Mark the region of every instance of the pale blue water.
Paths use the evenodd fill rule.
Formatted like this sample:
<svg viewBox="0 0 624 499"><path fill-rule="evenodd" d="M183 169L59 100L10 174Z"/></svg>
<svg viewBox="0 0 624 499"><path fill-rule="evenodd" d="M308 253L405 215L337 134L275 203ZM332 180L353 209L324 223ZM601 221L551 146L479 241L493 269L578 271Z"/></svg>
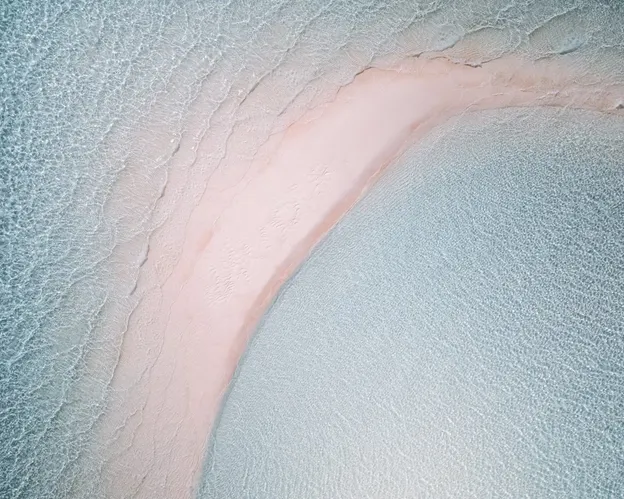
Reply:
<svg viewBox="0 0 624 499"><path fill-rule="evenodd" d="M260 144L275 122L285 126L310 105L331 99L338 88L382 55L405 56L444 50L449 57L477 64L510 52L534 59L563 58L600 85L623 81L624 14L620 2L592 1L305 1L214 1L167 3L159 1L0 1L0 498L101 497L102 444L93 440L110 395L110 385L128 318L140 298L133 292L150 237L175 209L160 202L182 137L189 140L190 158L206 138L214 145L210 161L189 163L185 194L199 196L207 176L219 166L231 131L241 123L255 129ZM607 150L608 136L622 137L620 120L600 124L597 116L581 118L582 125L561 127L561 142L548 137L552 124L537 113L522 123L513 159L556 149L565 138L585 148L585 170L578 172L577 197L570 194L576 174L548 183L551 203L567 206L560 219L552 218L544 198L526 190L524 208L510 211L504 230L489 219L474 218L471 231L491 235L473 248L470 263L490 276L479 285L477 272L452 281L462 269L442 265L424 282L410 263L400 273L414 288L391 287L372 267L343 274L330 291L356 297L363 282L394 301L373 314L372 299L357 306L361 319L384 316L385 329L433 316L412 317L401 304L417 296L428 313L434 306L438 322L428 326L445 335L457 319L490 330L504 327L492 317L492 306L506 317L518 308L518 320L536 317L562 334L563 324L552 324L568 286L578 286L592 301L575 303L569 324L601 325L571 345L562 340L560 357L553 357L553 336L545 336L543 352L532 342L514 358L531 366L545 381L540 390L527 383L522 393L503 393L506 381L527 373L505 357L492 355L488 366L442 363L435 368L458 372L452 383L430 373L411 391L420 396L444 398L451 388L466 398L478 388L463 383L471 372L509 407L508 418L521 412L513 403L534 408L516 445L510 426L497 426L504 448L477 443L485 478L502 469L501 482L511 494L529 485L559 487L550 493L536 487L534 496L618 494L622 465L612 457L619 440L607 440L619 428L607 412L622 400L608 391L622 379L617 366L621 272L617 226L601 225L600 215L615 223L621 215L617 143ZM326 453L306 469L298 449L292 449L291 471L256 467L260 452L275 451L268 463L286 462L272 444L280 438L318 438L313 423L321 417L309 411L310 424L293 419L300 432L289 433L284 421L261 431L275 440L257 445L258 427L270 398L256 395L258 406L250 409L244 424L249 424L249 462L240 457L241 438L229 437L228 404L216 440L227 454L214 453L215 471L206 475L205 493L217 497L288 497L294 486L305 497L322 496L332 482L329 476L315 481L328 462L347 479L363 475L372 461L359 446L384 436L373 428L352 448L342 447L341 425L327 429L339 454ZM428 242L389 223L372 201L366 232L378 233L376 255L406 247L405 237L415 237L413 251L464 246L465 222L486 200L462 205L455 191L443 192L441 170L430 164L429 197L447 199L464 218L442 222L439 209L412 195L407 177L386 209L409 210L412 202L429 206L430 230L442 224ZM590 351L609 360L584 378L575 396L559 402L578 416L561 430L560 460L539 468L538 479L522 480L503 463L533 455L523 445L541 446L551 433L537 429L550 424L563 409L538 405L568 373L582 372ZM539 225L560 251L555 257L539 244L520 256L498 254L490 246L518 237L523 223L537 215L552 222L551 232ZM420 478L399 472L409 456L397 460L396 474L362 479L361 487L383 498ZM373 334L360 344L360 361L382 370L395 344L388 335L387 344ZM341 324L338 311L349 304L336 295L326 328L338 331L326 340L346 370L344 343L338 340L353 324ZM585 232L602 231L603 245L578 248L564 214L596 209L581 220ZM479 490L472 459L458 465L467 442L458 447L450 487L466 485L460 496ZM574 446L586 450L590 475L563 466L575 460ZM258 87L275 89L271 108L263 108L250 97ZM534 265L522 271L539 253L551 267L559 264L562 274L544 274ZM420 426L400 417L407 436L441 414L423 412ZM293 393L329 391L303 375ZM308 322L289 324L290 341L300 341L296 332L318 335ZM454 287L455 305L438 303L443 281ZM501 336L493 335L470 359L502 341L504 356L512 355ZM398 383L371 385L371 394L391 396ZM459 296L483 301L468 319ZM434 456L419 468L425 477L439 463ZM473 433L461 432L462 438L476 439L482 420L475 416ZM479 186L499 181L498 170L487 177L485 168ZM332 274L324 273L308 287L330 284ZM261 332L242 368L248 367L263 336ZM274 410L296 412L298 399ZM447 146L446 153L457 152L465 136ZM543 357L561 367L533 367ZM242 483L240 464L229 469L228 458L246 464ZM282 496L270 476L283 475ZM588 423L598 411L607 411L603 422ZM499 363L512 369L501 382ZM311 342L307 348L321 356L321 345ZM379 358L365 357L367 349L379 350ZM369 261L363 257L346 259L353 265ZM300 319L313 309L311 295ZM278 424L285 427L281 437L271 429ZM362 389L350 388L355 404ZM595 260L594 274L581 273ZM278 362L284 352L268 349ZM574 444L570 433L583 429ZM485 164L484 157L463 167ZM590 432L602 427L604 439ZM398 349L396 363L408 353ZM400 426L387 426L396 437ZM337 413L328 401L327 415ZM278 320L276 307L268 317Z"/></svg>
<svg viewBox="0 0 624 499"><path fill-rule="evenodd" d="M212 441L202 497L274 498L569 497L624 497L624 121L587 113L540 110L472 114L439 128L400 160L371 193L335 228L282 291L255 334L232 385Z"/></svg>

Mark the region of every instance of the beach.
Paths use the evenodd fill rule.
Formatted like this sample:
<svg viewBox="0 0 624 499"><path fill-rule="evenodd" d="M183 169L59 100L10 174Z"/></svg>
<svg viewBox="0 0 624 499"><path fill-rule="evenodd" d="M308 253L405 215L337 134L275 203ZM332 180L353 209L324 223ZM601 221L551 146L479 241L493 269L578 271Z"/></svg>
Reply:
<svg viewBox="0 0 624 499"><path fill-rule="evenodd" d="M328 231L363 196L387 166L434 127L457 115L488 109L545 106L586 109L621 115L622 87L604 87L585 82L573 69L554 61L530 62L515 58L502 58L474 67L433 55L383 63L365 70L340 89L332 100L312 109L287 127L275 130L255 149L254 129L243 125L232 131L224 157L208 179L200 198L186 200L176 189L176 174L181 184L185 173L172 170L163 201L185 204L187 210L168 218L150 239L134 294L139 302L129 319L111 385L111 400L99 426L97 440L105 445L101 475L106 497L191 497L197 486L210 432L239 360L258 321L280 288ZM186 156L195 155L200 163L203 149L210 150L209 137L193 152L182 143L175 158L182 163ZM271 100L271 89L258 90L257 101ZM180 249L179 256L171 261L172 247Z"/></svg>
<svg viewBox="0 0 624 499"><path fill-rule="evenodd" d="M419 404L423 396L443 400L465 373L487 374L479 401L497 393L519 410L499 413L506 427L484 419L472 432L455 434L459 443L500 431L482 467L486 472L523 459L510 435L525 446L527 476L552 457L564 463L532 488L509 482L509 495L549 496L553 483L587 474L566 465L591 461L595 480L572 484L560 497L622 495L608 485L610 460L597 458L601 445L622 445L606 428L602 436L590 430L575 444L574 433L620 424L609 411L621 402L621 297L621 278L620 125L624 111L624 6L621 2L466 0L363 2L355 0L284 0L170 3L136 0L101 3L27 0L0 5L0 497L15 499L158 497L362 497L413 496L405 477L390 454L371 454L364 465L393 471L366 491L343 483L343 495L330 493L323 471L354 476L367 470L356 462L359 449L392 434L397 448L419 456L432 441L419 423L444 412L444 405ZM357 387L379 387L378 413L398 424L378 424L379 433L335 419L352 410L356 420L370 409ZM448 333L475 353L471 362L447 349L448 363L418 361L422 343L439 352ZM501 342L492 370L479 371L479 348L460 335L463 323L471 323L474 339ZM531 356L515 355L498 332L512 329L518 338L536 330ZM532 398L535 418L523 437L514 423ZM476 261L488 276L481 295L465 273ZM561 407L588 420L563 419L537 434ZM473 482L466 478L449 496L469 497ZM504 367L520 359L528 366L509 377ZM475 497L502 495L495 480ZM296 445L309 439L318 445L307 455ZM553 330L551 345L541 351L542 333ZM577 390L559 391L559 386L573 386L567 371L576 373ZM414 348L391 351L397 336ZM500 241L510 241L491 259L484 258ZM419 391L392 381L400 381L421 380ZM470 444L456 469L472 462ZM542 444L539 461L526 446ZM299 310L279 317L284 302ZM401 418L391 411L396 402L406 410ZM433 409L412 419L413 407ZM473 404L453 405L445 406L471 412ZM437 475L422 467L421 481ZM333 386L346 388L339 400ZM465 288L447 298L445 290ZM336 257L323 260L331 246Z"/></svg>

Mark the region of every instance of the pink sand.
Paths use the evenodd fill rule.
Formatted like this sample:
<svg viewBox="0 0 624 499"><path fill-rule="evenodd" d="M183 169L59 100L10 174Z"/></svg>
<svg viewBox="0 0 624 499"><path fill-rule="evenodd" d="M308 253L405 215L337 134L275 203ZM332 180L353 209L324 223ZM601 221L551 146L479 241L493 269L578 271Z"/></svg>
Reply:
<svg viewBox="0 0 624 499"><path fill-rule="evenodd" d="M231 149L219 169L209 178L207 188L184 228L165 225L151 242L137 291L141 300L128 326L113 383L114 396L102 422L101 439L107 444L106 461L102 471L107 497L189 497L196 486L211 428L221 400L253 328L279 288L323 236L356 201L388 164L432 127L459 113L488 108L543 105L579 107L614 112L622 89L601 89L576 84L570 74L551 63L537 65L506 59L474 68L439 59L412 59L387 69L368 69L340 91L334 101L312 110L284 131L274 133L252 159L242 159ZM166 271L161 268L173 244L182 244L181 258ZM240 144L254 131L238 130ZM176 240L173 233L184 234L183 240Z"/></svg>

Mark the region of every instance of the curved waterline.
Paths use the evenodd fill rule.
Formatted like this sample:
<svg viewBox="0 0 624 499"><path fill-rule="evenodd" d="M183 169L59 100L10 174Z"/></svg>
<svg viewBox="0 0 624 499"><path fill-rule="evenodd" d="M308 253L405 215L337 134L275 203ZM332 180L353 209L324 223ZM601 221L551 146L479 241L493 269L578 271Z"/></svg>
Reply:
<svg viewBox="0 0 624 499"><path fill-rule="evenodd" d="M434 129L409 149L361 202L333 230L283 288L259 326L237 370L212 437L201 497L522 497L612 497L621 495L622 437L623 325L619 313L624 295L623 222L622 120L595 113L552 109L516 110L466 114ZM526 135L528 125L537 135Z"/></svg>

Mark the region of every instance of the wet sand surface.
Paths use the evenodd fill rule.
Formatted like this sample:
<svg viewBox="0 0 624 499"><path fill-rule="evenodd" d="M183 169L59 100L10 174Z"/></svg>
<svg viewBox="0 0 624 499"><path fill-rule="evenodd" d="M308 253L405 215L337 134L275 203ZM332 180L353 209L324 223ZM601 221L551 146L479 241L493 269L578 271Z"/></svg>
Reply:
<svg viewBox="0 0 624 499"><path fill-rule="evenodd" d="M458 114L486 109L520 106L562 106L616 113L622 89L614 88L608 91L578 83L563 65L527 63L517 59L504 59L476 68L440 59L414 59L389 68L366 70L341 90L333 101L310 111L284 131L274 133L250 160L241 160L232 149L223 165L211 177L184 230L183 250L171 273L163 279L157 271L162 254L172 242L166 235L151 243L141 273L138 290L143 297L128 326L112 386L116 396L105 418L100 438L110 443L111 453L102 471L110 494L143 497L189 495L196 485L210 430L222 398L255 324L282 285L326 232L351 207L389 163L433 127ZM252 130L243 130L238 140L243 143Z"/></svg>

